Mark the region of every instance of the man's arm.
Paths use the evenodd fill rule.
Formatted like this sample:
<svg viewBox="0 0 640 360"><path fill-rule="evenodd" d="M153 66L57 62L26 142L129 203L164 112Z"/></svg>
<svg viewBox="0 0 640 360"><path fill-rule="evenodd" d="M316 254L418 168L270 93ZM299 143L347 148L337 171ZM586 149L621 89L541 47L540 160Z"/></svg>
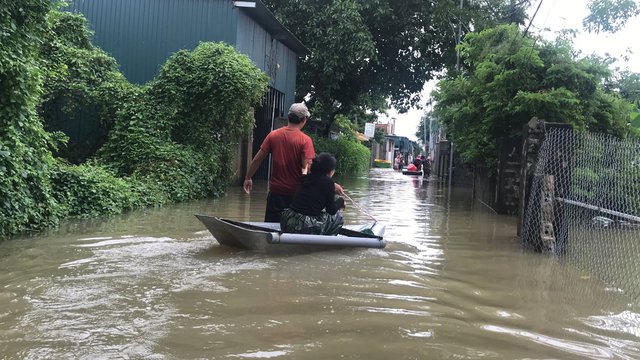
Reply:
<svg viewBox="0 0 640 360"><path fill-rule="evenodd" d="M302 174L305 175L309 173L311 164L313 160L314 159L308 158L303 158L302 163Z"/></svg>
<svg viewBox="0 0 640 360"><path fill-rule="evenodd" d="M267 157L268 153L260 149L253 158L246 175L243 185L244 191L248 194L250 194L252 187L252 178L260 166L263 160Z"/></svg>
<svg viewBox="0 0 640 360"><path fill-rule="evenodd" d="M303 147L302 154L302 174L305 175L309 173L312 162L315 155L315 151L312 140L306 135L306 140Z"/></svg>

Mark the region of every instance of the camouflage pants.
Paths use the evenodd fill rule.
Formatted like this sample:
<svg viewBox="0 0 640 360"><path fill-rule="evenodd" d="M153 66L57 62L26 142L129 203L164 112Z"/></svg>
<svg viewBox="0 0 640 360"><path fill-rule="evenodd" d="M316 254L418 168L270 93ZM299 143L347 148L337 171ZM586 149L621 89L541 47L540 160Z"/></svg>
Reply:
<svg viewBox="0 0 640 360"><path fill-rule="evenodd" d="M337 235L344 223L342 212L338 211L334 216L326 212L322 212L320 216L309 216L298 213L288 208L283 211L281 218L281 231L289 233L314 234L319 235Z"/></svg>

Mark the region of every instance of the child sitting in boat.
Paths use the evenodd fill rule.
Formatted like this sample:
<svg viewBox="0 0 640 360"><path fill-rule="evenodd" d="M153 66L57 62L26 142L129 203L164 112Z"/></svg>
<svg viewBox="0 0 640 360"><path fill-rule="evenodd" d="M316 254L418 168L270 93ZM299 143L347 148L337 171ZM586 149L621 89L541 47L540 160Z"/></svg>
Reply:
<svg viewBox="0 0 640 360"><path fill-rule="evenodd" d="M312 162L309 174L303 175L301 186L294 196L291 205L283 211L281 219L281 231L295 233L325 235L337 235L343 224L343 216L340 210L344 209L345 203L342 197L336 197L334 181L332 179L336 166L336 160L330 153L320 153Z"/></svg>

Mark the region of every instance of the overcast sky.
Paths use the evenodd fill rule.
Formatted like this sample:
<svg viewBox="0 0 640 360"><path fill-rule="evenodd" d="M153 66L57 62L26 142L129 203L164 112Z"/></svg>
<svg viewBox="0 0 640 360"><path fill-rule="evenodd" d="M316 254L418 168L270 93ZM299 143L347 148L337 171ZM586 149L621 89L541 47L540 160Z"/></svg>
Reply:
<svg viewBox="0 0 640 360"><path fill-rule="evenodd" d="M581 50L585 54L595 53L603 55L607 53L618 58L625 54L628 49L632 51L629 62L616 64L635 72L640 72L640 40L640 21L636 18L629 22L625 29L615 34L609 35L601 35L582 33L575 39L575 48ZM555 31L565 28L571 28L582 30L582 20L588 13L587 7L588 0L544 0L534 20L530 31L541 32L548 38L552 38ZM404 114L399 114L392 109L389 113L390 117L396 117L396 134L416 140L415 133L424 110L413 109ZM428 100L428 95L433 84L429 83L425 88L423 106ZM540 0L534 0L532 7L529 12L531 18ZM385 118L381 117L381 122L386 122ZM542 32L546 27L550 31Z"/></svg>

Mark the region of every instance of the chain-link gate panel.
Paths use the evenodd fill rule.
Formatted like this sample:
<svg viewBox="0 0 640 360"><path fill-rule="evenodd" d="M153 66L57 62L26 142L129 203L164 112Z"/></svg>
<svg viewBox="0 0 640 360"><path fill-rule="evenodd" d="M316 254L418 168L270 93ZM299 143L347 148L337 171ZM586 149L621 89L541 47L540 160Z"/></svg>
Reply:
<svg viewBox="0 0 640 360"><path fill-rule="evenodd" d="M602 280L616 290L622 291L635 300L640 298L640 142L636 139L620 139L609 135L577 132L568 129L550 128L546 133L535 169L523 221L522 242L538 250L564 255L567 260L583 270Z"/></svg>

